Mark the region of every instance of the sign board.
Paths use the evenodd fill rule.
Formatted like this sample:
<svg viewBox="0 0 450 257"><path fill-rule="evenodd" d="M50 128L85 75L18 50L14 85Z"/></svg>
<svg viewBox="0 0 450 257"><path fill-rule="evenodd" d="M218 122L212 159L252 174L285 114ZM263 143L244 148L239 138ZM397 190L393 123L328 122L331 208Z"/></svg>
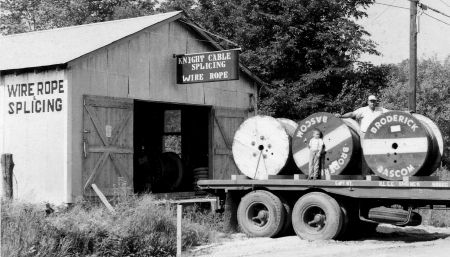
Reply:
<svg viewBox="0 0 450 257"><path fill-rule="evenodd" d="M239 55L238 50L228 50L224 51L218 51L194 54L178 55L176 56L177 70L177 84L182 84L199 83L220 81L235 80L239 80L239 63L238 59Z"/></svg>

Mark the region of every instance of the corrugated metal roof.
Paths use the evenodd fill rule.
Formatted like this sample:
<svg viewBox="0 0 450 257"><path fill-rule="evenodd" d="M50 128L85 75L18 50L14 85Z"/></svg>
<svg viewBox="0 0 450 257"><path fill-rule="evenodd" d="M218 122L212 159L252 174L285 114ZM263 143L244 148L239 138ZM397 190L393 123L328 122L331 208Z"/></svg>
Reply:
<svg viewBox="0 0 450 257"><path fill-rule="evenodd" d="M180 14L180 11L172 12L141 17L97 23L47 30L12 35L0 37L0 70L7 70L27 68L64 64L79 57L141 30L158 23L176 16Z"/></svg>

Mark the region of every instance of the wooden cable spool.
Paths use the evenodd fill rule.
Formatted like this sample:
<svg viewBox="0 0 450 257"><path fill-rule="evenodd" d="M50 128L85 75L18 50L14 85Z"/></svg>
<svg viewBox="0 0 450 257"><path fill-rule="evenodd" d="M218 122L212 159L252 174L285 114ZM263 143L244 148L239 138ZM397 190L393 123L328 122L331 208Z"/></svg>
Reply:
<svg viewBox="0 0 450 257"><path fill-rule="evenodd" d="M366 133L363 143L363 147L364 157L368 165L376 175L388 180L401 180L406 176L426 176L431 174L439 165L443 151L443 142L441 133L435 124L427 118L421 115L412 115L408 113L400 111L391 111L381 115L371 122Z"/></svg>
<svg viewBox="0 0 450 257"><path fill-rule="evenodd" d="M432 144L433 148L432 152L435 153L433 157L429 158L429 164L426 165L432 168L430 171L432 173L433 172L441 166L442 157L444 152L444 140L441 132L439 128L432 120L427 117L420 114L413 114L413 116L419 120L420 120L427 130L432 139Z"/></svg>
<svg viewBox="0 0 450 257"><path fill-rule="evenodd" d="M311 115L299 122L292 141L292 149L294 161L299 169L305 174L309 174L309 156L310 152L308 146L310 139L312 138L313 130L317 129L322 132L326 152L323 158L322 169L326 174L334 175L345 174L352 174L358 171L358 165L360 162L360 146L358 133L345 124L346 123L332 114L324 112L319 112Z"/></svg>
<svg viewBox="0 0 450 257"><path fill-rule="evenodd" d="M289 119L283 118L277 118L277 120L281 123L289 137L292 138L298 125L295 121Z"/></svg>
<svg viewBox="0 0 450 257"><path fill-rule="evenodd" d="M235 134L232 147L233 158L237 166L242 173L252 179L267 179L269 175L277 175L286 164L289 154L289 138L282 124L274 118L267 116L258 115L250 118L243 122L238 129Z"/></svg>

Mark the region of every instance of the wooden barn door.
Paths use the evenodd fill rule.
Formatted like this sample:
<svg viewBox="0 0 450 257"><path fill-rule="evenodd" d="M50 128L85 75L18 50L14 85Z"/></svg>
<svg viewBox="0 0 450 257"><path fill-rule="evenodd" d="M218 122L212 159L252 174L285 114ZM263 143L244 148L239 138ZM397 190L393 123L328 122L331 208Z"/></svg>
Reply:
<svg viewBox="0 0 450 257"><path fill-rule="evenodd" d="M85 196L91 196L95 193L92 189L91 184L95 183L105 195L110 196L114 194L114 188L126 186L129 190L133 190L133 99L128 99L94 96L84 96L83 129L83 183Z"/></svg>
<svg viewBox="0 0 450 257"><path fill-rule="evenodd" d="M241 174L234 162L232 154L232 145L234 134L241 124L248 116L248 109L243 109L221 108L216 107L213 111L212 154L212 177L210 173L210 178L215 179L230 179L232 174Z"/></svg>

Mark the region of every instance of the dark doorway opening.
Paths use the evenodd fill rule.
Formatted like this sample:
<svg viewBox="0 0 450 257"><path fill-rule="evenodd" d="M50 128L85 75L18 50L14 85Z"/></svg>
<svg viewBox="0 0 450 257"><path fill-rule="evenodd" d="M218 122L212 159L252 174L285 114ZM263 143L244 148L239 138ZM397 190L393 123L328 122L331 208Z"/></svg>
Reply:
<svg viewBox="0 0 450 257"><path fill-rule="evenodd" d="M209 163L209 148L211 107L205 106L184 105L165 103L141 101L136 100L134 106L134 193L160 193L173 192L194 191L194 184L198 176L207 176Z"/></svg>

